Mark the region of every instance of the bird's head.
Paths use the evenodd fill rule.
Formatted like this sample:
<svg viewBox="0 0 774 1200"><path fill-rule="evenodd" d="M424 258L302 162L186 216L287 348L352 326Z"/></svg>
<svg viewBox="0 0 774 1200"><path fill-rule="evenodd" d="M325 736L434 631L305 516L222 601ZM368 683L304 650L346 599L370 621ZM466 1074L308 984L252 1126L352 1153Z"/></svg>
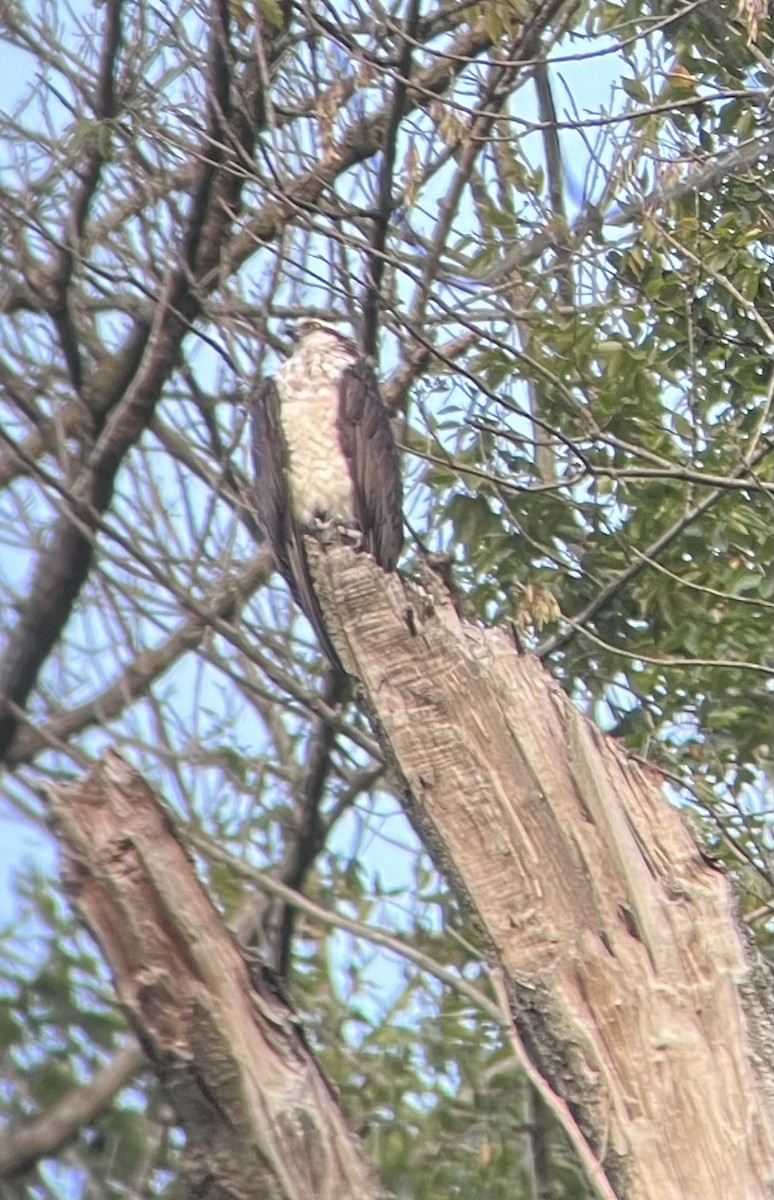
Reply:
<svg viewBox="0 0 774 1200"><path fill-rule="evenodd" d="M297 346L302 347L312 339L321 342L332 341L352 353L356 354L356 347L350 336L346 333L339 323L311 316L305 316L298 319L288 330Z"/></svg>

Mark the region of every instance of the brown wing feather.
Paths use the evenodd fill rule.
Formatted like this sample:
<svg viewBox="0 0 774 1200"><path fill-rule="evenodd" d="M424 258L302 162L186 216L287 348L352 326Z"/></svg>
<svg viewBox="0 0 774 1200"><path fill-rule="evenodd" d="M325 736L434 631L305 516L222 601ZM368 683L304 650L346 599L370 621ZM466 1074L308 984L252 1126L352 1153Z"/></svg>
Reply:
<svg viewBox="0 0 774 1200"><path fill-rule="evenodd" d="M392 434L389 418L380 396L376 377L366 363L359 362L343 372L338 426L342 450L348 462L354 485L355 515L363 537L363 546L387 572L393 570L400 554L403 542L402 495L398 454Z"/></svg>
<svg viewBox="0 0 774 1200"><path fill-rule="evenodd" d="M278 391L273 379L265 379L257 386L251 401L252 448L255 477L253 491L257 519L272 548L276 566L286 581L294 598L315 630L324 652L333 665L343 673L343 669L325 628L310 573L301 529L293 514L287 472L288 454L280 419L280 403Z"/></svg>

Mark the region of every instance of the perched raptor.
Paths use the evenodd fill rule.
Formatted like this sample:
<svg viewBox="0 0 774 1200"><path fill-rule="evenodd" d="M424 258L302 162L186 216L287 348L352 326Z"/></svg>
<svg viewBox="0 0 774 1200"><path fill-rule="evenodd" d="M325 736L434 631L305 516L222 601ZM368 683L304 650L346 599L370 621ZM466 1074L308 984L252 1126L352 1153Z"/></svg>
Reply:
<svg viewBox="0 0 774 1200"><path fill-rule="evenodd" d="M359 548L372 555L385 571L394 570L403 542L400 477L397 451L374 373L353 344L335 325L315 318L301 318L295 328L296 350L272 378L261 381L252 399L253 450L256 479L254 490L258 519L273 549L276 565L314 629L328 658L339 668L340 663L327 634L309 570L303 536L330 521L359 531Z"/></svg>

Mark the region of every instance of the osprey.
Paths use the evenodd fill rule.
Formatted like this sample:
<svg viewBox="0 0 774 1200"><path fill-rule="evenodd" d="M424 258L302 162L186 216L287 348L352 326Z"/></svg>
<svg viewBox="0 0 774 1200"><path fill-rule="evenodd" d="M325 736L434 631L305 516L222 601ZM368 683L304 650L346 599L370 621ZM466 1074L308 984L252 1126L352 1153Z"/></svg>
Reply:
<svg viewBox="0 0 774 1200"><path fill-rule="evenodd" d="M340 524L359 531L359 548L372 555L385 571L394 570L403 542L399 463L387 413L381 400L376 377L355 346L335 325L315 318L301 318L295 328L296 350L272 378L261 381L252 399L253 454L256 479L254 491L258 520L273 549L276 565L287 582L294 597L316 631L326 655L337 668L342 668L326 631L307 562L303 536L327 523Z"/></svg>

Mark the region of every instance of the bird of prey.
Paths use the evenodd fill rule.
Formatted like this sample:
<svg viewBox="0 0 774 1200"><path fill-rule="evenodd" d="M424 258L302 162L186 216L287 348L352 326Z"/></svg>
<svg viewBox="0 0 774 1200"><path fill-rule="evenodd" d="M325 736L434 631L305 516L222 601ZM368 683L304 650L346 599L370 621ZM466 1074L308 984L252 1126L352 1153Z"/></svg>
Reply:
<svg viewBox="0 0 774 1200"><path fill-rule="evenodd" d="M401 486L397 451L374 372L360 356L354 343L332 323L306 316L295 324L295 351L273 377L260 382L252 398L252 422L255 481L254 493L258 520L273 549L276 565L319 638L322 648L334 666L343 669L327 634L308 565L303 536L329 523L357 530L359 549L371 554L386 572L394 570L403 542Z"/></svg>

